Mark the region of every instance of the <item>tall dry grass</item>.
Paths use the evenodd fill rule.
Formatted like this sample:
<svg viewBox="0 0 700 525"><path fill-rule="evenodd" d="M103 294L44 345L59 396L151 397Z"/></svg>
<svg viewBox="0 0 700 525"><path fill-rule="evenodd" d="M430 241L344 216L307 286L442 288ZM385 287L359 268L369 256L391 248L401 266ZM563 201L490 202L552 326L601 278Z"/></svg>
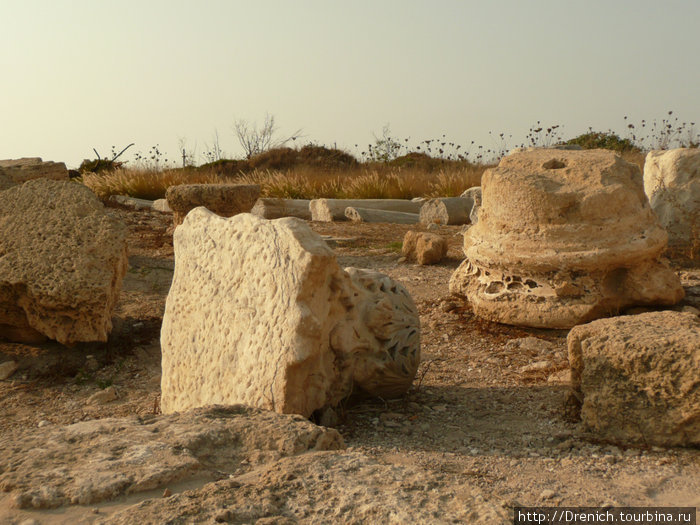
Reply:
<svg viewBox="0 0 700 525"><path fill-rule="evenodd" d="M152 200L163 198L168 187L183 184L208 183L221 183L221 178L211 173L198 172L194 170L168 170L160 171L141 169L120 168L110 172L92 173L85 173L81 178L83 184L92 189L99 198L106 200L112 195L127 195L139 198Z"/></svg>
<svg viewBox="0 0 700 525"><path fill-rule="evenodd" d="M109 173L97 174L87 173L82 178L82 182L89 187L103 200L116 194L148 199L162 198L169 186L182 184L213 183L257 184L261 186L261 195L265 197L308 199L321 198L392 198L409 199L415 197L457 196L470 187L480 185L481 177L487 166L464 165L459 167L453 166L434 172L427 172L418 168L387 167L355 168L330 172L316 168L302 167L285 171L271 170L257 170L247 174L225 177L211 172L196 170L168 170L160 172L141 170L120 169Z"/></svg>

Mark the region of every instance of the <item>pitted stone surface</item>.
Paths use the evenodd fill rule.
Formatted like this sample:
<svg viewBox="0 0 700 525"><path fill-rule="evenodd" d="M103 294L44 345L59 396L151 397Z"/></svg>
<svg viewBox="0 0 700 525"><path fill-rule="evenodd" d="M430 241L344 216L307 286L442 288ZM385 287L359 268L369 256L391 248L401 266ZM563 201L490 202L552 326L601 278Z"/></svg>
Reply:
<svg viewBox="0 0 700 525"><path fill-rule="evenodd" d="M466 259L453 275L449 286L452 292L467 297L478 315L498 322L537 327L566 328L601 317L614 314L622 308L637 304L674 304L684 297L679 278L660 257L666 246L666 233L659 225L644 194L639 169L611 152L600 150L575 151L541 149L515 153L503 158L498 167L486 171L482 179L482 204L478 223L466 232L464 240Z"/></svg>
<svg viewBox="0 0 700 525"><path fill-rule="evenodd" d="M174 233L175 273L167 300L161 335L163 373L161 406L164 413L215 403L243 403L287 413L311 414L314 410L337 403L357 388L364 389L377 395L390 396L407 389L416 373L419 357L419 318L413 302L404 288L387 277L360 270L343 271L325 242L300 219L287 218L268 221L246 213L226 220L200 208L192 211Z"/></svg>
<svg viewBox="0 0 700 525"><path fill-rule="evenodd" d="M47 337L68 345L82 341L106 341L112 326L111 318L127 267L126 226L107 211L92 191L78 183L36 179L0 192L0 337L23 342L37 341Z"/></svg>
<svg viewBox="0 0 700 525"><path fill-rule="evenodd" d="M311 451L338 450L344 448L342 437L335 430L317 426L299 416L279 414L239 405L222 407L206 407L182 414L93 420L62 426L51 426L27 430L16 436L0 440L0 492L10 493L12 502L16 508L52 508L70 504L87 505L110 500L126 495L170 486L174 483L190 480L210 481L286 457Z"/></svg>
<svg viewBox="0 0 700 525"><path fill-rule="evenodd" d="M680 148L666 151L651 151L647 155L644 167L644 189L649 199L652 208L669 235L669 251L674 255L684 255L692 260L700 257L700 149Z"/></svg>
<svg viewBox="0 0 700 525"><path fill-rule="evenodd" d="M598 320L572 329L567 339L573 390L582 403L580 415L584 425L603 439L626 444L673 446L699 446L700 439L700 322L697 315L672 311L662 311Z"/></svg>
<svg viewBox="0 0 700 525"><path fill-rule="evenodd" d="M260 195L260 185L210 184L189 184L169 187L166 193L167 204L173 210L173 221L175 226L181 224L186 216L192 209L202 206L220 216L229 217L237 214L250 212Z"/></svg>

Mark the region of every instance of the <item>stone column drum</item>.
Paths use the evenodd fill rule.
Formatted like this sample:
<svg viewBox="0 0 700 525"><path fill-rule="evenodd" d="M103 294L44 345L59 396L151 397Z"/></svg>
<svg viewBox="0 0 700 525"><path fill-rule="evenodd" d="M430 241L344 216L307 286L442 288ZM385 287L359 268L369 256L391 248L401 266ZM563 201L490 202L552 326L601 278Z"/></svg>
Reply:
<svg viewBox="0 0 700 525"><path fill-rule="evenodd" d="M678 277L660 257L666 246L667 234L660 226L644 194L640 169L611 152L603 150L573 151L543 149L514 153L502 159L498 167L486 171L482 179L483 200L478 223L466 232L464 242L466 259L453 275L450 282L450 291L468 299L476 314L487 319L508 324L548 328L566 328L598 318L616 314L620 309L639 304L673 305L681 299L684 293Z"/></svg>

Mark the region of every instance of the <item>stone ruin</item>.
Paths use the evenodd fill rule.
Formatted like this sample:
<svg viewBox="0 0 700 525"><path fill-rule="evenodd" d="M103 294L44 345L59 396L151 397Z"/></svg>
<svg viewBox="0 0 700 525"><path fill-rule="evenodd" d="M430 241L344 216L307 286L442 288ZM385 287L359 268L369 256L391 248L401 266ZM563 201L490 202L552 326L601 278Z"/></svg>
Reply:
<svg viewBox="0 0 700 525"><path fill-rule="evenodd" d="M112 328L111 318L128 264L125 225L109 213L91 190L81 184L45 179L36 179L0 192L0 338L21 342L38 342L48 337L66 345L90 341L106 341Z"/></svg>
<svg viewBox="0 0 700 525"><path fill-rule="evenodd" d="M407 231L404 237L402 245L402 256L410 261L414 261L421 265L426 265L438 263L447 255L448 247L446 240L441 236L436 234L414 231Z"/></svg>
<svg viewBox="0 0 700 525"><path fill-rule="evenodd" d="M700 446L700 392L698 377L700 366L700 320L696 314L671 311L661 311L598 320L572 329L567 337L573 394L580 405L580 417L585 428L607 441L624 444L668 446Z"/></svg>
<svg viewBox="0 0 700 525"><path fill-rule="evenodd" d="M674 256L683 255L691 259L700 259L700 149L679 148L666 151L651 151L647 155L644 167L644 188L653 210L669 236L669 250Z"/></svg>
<svg viewBox="0 0 700 525"><path fill-rule="evenodd" d="M20 184L32 179L43 178L55 180L69 180L69 175L65 163L61 162L44 161L40 158L36 157L34 158L8 159L0 160L0 191L15 185Z"/></svg>
<svg viewBox="0 0 700 525"><path fill-rule="evenodd" d="M171 413L205 405L242 403L283 413L297 413L309 417L315 410L335 405L357 390L385 398L402 395L411 385L420 360L420 321L412 298L402 286L383 274L353 268L341 269L331 248L302 221L293 217L268 221L246 213L226 220L201 207L190 212L174 233L175 269L172 286L167 299L161 334L162 360L162 412Z"/></svg>
<svg viewBox="0 0 700 525"><path fill-rule="evenodd" d="M684 294L679 278L660 257L666 247L667 235L658 222L643 191L641 174L638 167L625 161L612 152L601 150L575 151L543 149L514 153L502 159L498 167L486 171L482 179L482 204L477 223L464 234L465 259L450 280L450 292L467 298L476 314L487 319L508 324L547 328L567 328L615 313L631 305L671 305L681 300Z"/></svg>
<svg viewBox="0 0 700 525"><path fill-rule="evenodd" d="M174 226L181 224L188 213L196 207L202 206L223 217L229 217L237 214L250 212L260 195L260 185L219 184L188 184L172 186L166 191L166 198L168 206L172 209Z"/></svg>

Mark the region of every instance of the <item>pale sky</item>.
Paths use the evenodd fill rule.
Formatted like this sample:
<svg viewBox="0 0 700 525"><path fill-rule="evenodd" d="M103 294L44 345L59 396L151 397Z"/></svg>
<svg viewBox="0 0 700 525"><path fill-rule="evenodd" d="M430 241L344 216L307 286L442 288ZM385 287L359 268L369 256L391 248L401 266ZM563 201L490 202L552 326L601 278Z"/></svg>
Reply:
<svg viewBox="0 0 700 525"><path fill-rule="evenodd" d="M302 129L303 141L334 145L358 154L388 122L395 137L413 142L445 135L452 141L495 146L488 132L513 134L510 147L520 143L533 123L561 124L566 139L592 128L626 134L624 115L635 121L663 118L670 109L683 120L700 123L700 0L555 0L425 0L197 0L0 0L0 158L38 156L77 167L83 158L94 158L93 147L105 157L112 147L136 143L125 159L156 144L172 159L177 157L179 138L197 148L198 162L217 130L221 147L231 158L243 155L231 128L236 119L261 122L267 112L274 115L282 133Z"/></svg>

